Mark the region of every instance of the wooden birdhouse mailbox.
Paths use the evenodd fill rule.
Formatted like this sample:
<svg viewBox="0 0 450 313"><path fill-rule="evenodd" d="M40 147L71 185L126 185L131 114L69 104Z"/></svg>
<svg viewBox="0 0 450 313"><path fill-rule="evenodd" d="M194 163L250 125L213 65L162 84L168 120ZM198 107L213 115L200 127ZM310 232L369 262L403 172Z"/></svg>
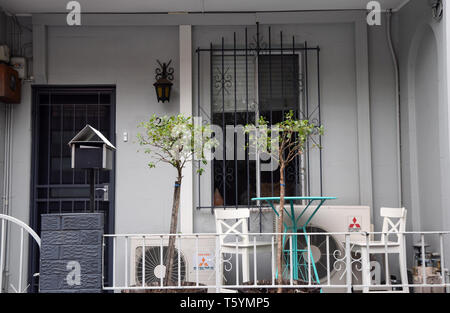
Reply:
<svg viewBox="0 0 450 313"><path fill-rule="evenodd" d="M104 136L103 134L91 126L87 124L69 143L72 152L71 167L77 169L96 169L111 170L113 165L113 154L116 149Z"/></svg>
<svg viewBox="0 0 450 313"><path fill-rule="evenodd" d="M90 180L90 211L94 213L95 199L95 170L111 170L113 167L113 154L116 149L106 137L100 132L91 126L87 124L69 143L71 150L71 167L75 169L84 169L89 172Z"/></svg>

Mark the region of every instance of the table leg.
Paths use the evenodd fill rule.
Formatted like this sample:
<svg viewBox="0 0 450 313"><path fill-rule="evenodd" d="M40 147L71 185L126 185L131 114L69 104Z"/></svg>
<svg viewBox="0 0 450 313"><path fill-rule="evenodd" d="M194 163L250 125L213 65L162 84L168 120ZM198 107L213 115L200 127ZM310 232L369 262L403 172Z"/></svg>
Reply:
<svg viewBox="0 0 450 313"><path fill-rule="evenodd" d="M292 266L293 274L293 278L294 280L298 280L298 274L299 270L298 261L298 251L297 240L297 236L296 234L291 236L291 240L293 240L292 245L292 252L293 256L292 261L293 262Z"/></svg>
<svg viewBox="0 0 450 313"><path fill-rule="evenodd" d="M298 252L298 248L297 235L295 234L296 235L291 235L291 240L293 240L292 245L292 252L293 258L292 256L293 263L291 268L293 271L293 279L298 281L299 275ZM294 201L290 200L291 215L292 227L294 233L297 233L297 225L295 216L294 205Z"/></svg>
<svg viewBox="0 0 450 313"><path fill-rule="evenodd" d="M307 247L309 246L310 248L310 243L309 243L307 234L306 229L307 226L313 217L326 200L324 200L322 199L308 219L304 224L302 228L305 238L305 242L307 243ZM320 282L315 264L314 258L312 254L312 250L310 249L309 253L309 257L314 273L315 279L318 284L320 284ZM307 205L309 206L314 200L310 200L309 204Z"/></svg>
<svg viewBox="0 0 450 313"><path fill-rule="evenodd" d="M284 227L282 242L283 259L287 254L293 256L290 268L293 269L292 278L298 280L299 278L299 274L301 274L303 280L310 279L305 275L311 271L307 270L308 264L305 255L308 256L309 251L309 257L314 273L314 278L317 283L320 284L319 278L313 255L311 249L299 249L297 240L299 231L301 229L305 238L306 244L310 247L309 239L307 233L306 228L310 221L327 199L331 199L331 197L319 197L315 198L311 197L307 197L308 203L297 218L295 217L294 206L294 200L306 200L306 197L297 197L294 199L289 199L291 212L282 207L288 218L292 220L292 224L289 228L286 223L282 222ZM301 218L315 200L320 200L319 204L313 210L306 222L299 228L297 225ZM280 219L280 215L276 209L273 201L280 199L276 197L269 198L255 198L251 200L264 200L268 202L275 213ZM287 231L295 234L291 234L292 246L291 244L292 249L285 249L284 246L287 240ZM289 267L285 267L282 273L278 273L278 265L275 276L278 278L279 274L284 276L285 272L289 269ZM302 253L300 257L298 252ZM289 264L288 260L285 264Z"/></svg>

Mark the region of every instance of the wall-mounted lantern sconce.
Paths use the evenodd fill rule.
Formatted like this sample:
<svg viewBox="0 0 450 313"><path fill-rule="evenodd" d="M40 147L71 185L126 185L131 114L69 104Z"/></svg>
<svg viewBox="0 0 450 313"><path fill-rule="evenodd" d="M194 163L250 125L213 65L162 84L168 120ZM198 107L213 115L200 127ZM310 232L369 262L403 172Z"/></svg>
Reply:
<svg viewBox="0 0 450 313"><path fill-rule="evenodd" d="M442 19L443 13L443 5L442 0L429 0L429 3L432 9L432 14L434 19L438 21L439 21Z"/></svg>
<svg viewBox="0 0 450 313"><path fill-rule="evenodd" d="M160 67L155 70L156 75L155 78L157 80L154 84L158 102L170 101L170 96L172 84L174 69L170 66L172 59L167 63L161 63L158 59L157 61Z"/></svg>

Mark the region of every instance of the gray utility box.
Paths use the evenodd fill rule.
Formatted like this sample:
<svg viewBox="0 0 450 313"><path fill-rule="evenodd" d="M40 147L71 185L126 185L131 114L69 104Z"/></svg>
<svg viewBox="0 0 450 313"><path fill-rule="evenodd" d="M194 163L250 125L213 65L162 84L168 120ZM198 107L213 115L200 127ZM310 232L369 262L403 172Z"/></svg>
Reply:
<svg viewBox="0 0 450 313"><path fill-rule="evenodd" d="M72 152L71 165L72 168L81 169L96 169L111 170L113 165L113 154L116 148L97 130L90 125L86 125L69 143Z"/></svg>

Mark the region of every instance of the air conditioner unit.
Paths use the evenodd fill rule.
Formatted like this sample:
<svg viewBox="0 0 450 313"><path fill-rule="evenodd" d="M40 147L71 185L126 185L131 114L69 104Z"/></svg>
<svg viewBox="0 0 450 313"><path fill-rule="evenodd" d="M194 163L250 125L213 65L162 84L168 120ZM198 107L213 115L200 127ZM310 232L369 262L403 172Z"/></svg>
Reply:
<svg viewBox="0 0 450 313"><path fill-rule="evenodd" d="M195 236L177 238L175 242L175 251L173 263L173 273L172 282L178 282L178 272L182 281L193 282L198 282L207 286L212 286L216 284L216 266L215 262L216 240L215 236L199 236L197 241ZM167 261L166 256L168 252L168 237L162 239L159 237L145 238L145 243L142 237L130 239L130 286L141 286L143 275L143 263L142 252L144 246L145 256L145 284L148 285L155 282L159 283L161 278L164 278ZM178 267L178 253L180 253L180 267ZM163 262L161 262L161 244L163 255Z"/></svg>
<svg viewBox="0 0 450 313"><path fill-rule="evenodd" d="M360 231L371 232L370 211L370 207L366 206L322 206L316 213L308 225L306 229L308 233L321 233L356 232L350 236L350 240L361 240L362 235ZM337 284L342 285L346 283L345 235L342 234L329 235L329 240L330 284ZM326 235L314 235L310 237L310 246L316 266L321 284L327 283ZM361 278L361 265L357 262L352 262L352 275L354 284L362 283ZM305 214L300 218L299 225L304 224L314 209L312 205ZM306 247L306 241L304 236L298 236L297 240L299 247ZM341 292L345 290L324 287L324 291L335 292ZM299 205L294 207L298 215L306 207ZM354 259L359 259L360 255L351 254ZM289 219L284 220L289 224Z"/></svg>
<svg viewBox="0 0 450 313"><path fill-rule="evenodd" d="M371 231L370 210L370 206L324 206L326 205L320 207L308 225L319 227L328 232L355 232L355 234L350 235L350 240L361 240L361 234L356 234L357 232L362 231L369 232ZM341 242L345 242L345 235L341 234L342 235L335 235L336 239ZM310 215L306 212L300 220L300 224L304 223ZM295 211L300 213L305 206L295 206ZM314 209L312 205L308 210Z"/></svg>

